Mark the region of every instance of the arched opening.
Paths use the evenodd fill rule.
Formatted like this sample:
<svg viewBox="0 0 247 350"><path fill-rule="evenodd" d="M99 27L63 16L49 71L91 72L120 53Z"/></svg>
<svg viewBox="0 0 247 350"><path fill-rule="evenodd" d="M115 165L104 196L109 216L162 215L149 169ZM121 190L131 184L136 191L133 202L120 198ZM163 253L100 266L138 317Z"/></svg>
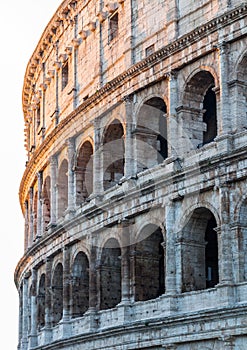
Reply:
<svg viewBox="0 0 247 350"><path fill-rule="evenodd" d="M63 267L61 263L58 263L53 273L52 280L52 322L53 326L57 324L62 318L63 314Z"/></svg>
<svg viewBox="0 0 247 350"><path fill-rule="evenodd" d="M144 301L154 299L165 293L165 260L164 247L161 245L164 241L162 232L160 228L152 224L145 227L142 231L139 237L139 241L135 247L135 261L134 292L136 301Z"/></svg>
<svg viewBox="0 0 247 350"><path fill-rule="evenodd" d="M217 135L217 128L216 107L216 96L212 86L207 90L207 91L204 97L203 102L203 111L204 109L203 118L203 122L204 122L206 126L206 130L203 131L203 144L205 144L209 143L213 141Z"/></svg>
<svg viewBox="0 0 247 350"><path fill-rule="evenodd" d="M37 305L37 323L38 329L40 329L45 326L45 274L42 274L40 278L38 286Z"/></svg>
<svg viewBox="0 0 247 350"><path fill-rule="evenodd" d="M89 305L89 264L87 256L82 252L77 254L72 267L72 317L74 318L82 316L88 309Z"/></svg>
<svg viewBox="0 0 247 350"><path fill-rule="evenodd" d="M50 189L51 191L50 177L48 176L45 180L43 187L43 194L42 192L43 204L42 208L43 210L43 230L44 232L47 231L49 222L50 222Z"/></svg>
<svg viewBox="0 0 247 350"><path fill-rule="evenodd" d="M214 78L210 72L203 70L194 75L187 83L185 88L182 107L179 110L178 114L180 114L183 122L183 139L185 143L183 146L188 150L201 147L205 144L213 141L217 135L217 113L216 96L214 91L215 83Z"/></svg>
<svg viewBox="0 0 247 350"><path fill-rule="evenodd" d="M93 191L93 148L90 142L86 141L81 147L77 158L76 167L75 172L76 170L76 201L77 205L85 201L85 200Z"/></svg>
<svg viewBox="0 0 247 350"><path fill-rule="evenodd" d="M63 160L60 166L58 174L58 202L57 200L58 206L58 218L62 217L63 216L68 205L68 164L67 160Z"/></svg>
<svg viewBox="0 0 247 350"><path fill-rule="evenodd" d="M119 245L116 239L109 239L104 246L102 252L100 270L100 308L101 310L113 308L114 307L121 302L121 250Z"/></svg>
<svg viewBox="0 0 247 350"><path fill-rule="evenodd" d="M214 229L216 228L217 224L214 216L211 211L205 208L199 208L194 211L182 232L181 246L182 262L182 291L185 292L204 289L213 287L218 284L219 280L218 263L218 245L217 234Z"/></svg>
<svg viewBox="0 0 247 350"><path fill-rule="evenodd" d="M154 166L163 162L163 160L167 158L168 154L167 133L167 117L166 119L167 108L164 100L158 97L153 97L144 103L140 109L137 122L137 127L135 131L136 147L137 156L138 164L138 172Z"/></svg>
<svg viewBox="0 0 247 350"><path fill-rule="evenodd" d="M103 164L104 174L103 178L104 190L105 190L117 184L124 174L124 157L125 151L123 135L124 137L124 131L122 125L118 120L114 120L108 127L104 133L103 144L104 145L103 150Z"/></svg>
<svg viewBox="0 0 247 350"><path fill-rule="evenodd" d="M242 131L241 127L246 127L247 125L247 53L246 53L240 62L237 68L237 77L236 81L233 82L232 87L235 91L234 90L234 95L235 97L233 103L233 109L235 109L236 119L236 125L239 131Z"/></svg>

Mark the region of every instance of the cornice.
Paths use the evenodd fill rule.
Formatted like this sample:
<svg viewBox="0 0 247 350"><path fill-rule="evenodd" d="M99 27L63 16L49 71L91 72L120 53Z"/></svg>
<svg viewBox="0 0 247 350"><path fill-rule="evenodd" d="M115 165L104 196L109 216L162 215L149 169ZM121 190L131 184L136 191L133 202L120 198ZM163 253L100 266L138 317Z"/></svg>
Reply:
<svg viewBox="0 0 247 350"><path fill-rule="evenodd" d="M143 71L148 69L173 54L183 50L190 46L194 43L202 39L233 22L247 15L247 1L237 7L202 25L196 28L192 31L182 36L173 42L167 45L131 67L106 84L91 96L78 107L58 124L45 139L40 147L36 149L27 165L20 185L19 194L20 203L23 204L23 195L26 182L32 169L37 162L38 158L42 157L50 147L55 137L59 137L65 126L69 124L73 119L81 113L90 110L109 94L138 75ZM73 1L66 0L59 7L60 10ZM55 14L53 18L49 23L44 33L46 33L52 24L55 17ZM37 47L39 47L45 34L44 34ZM27 77L28 66L25 77L25 81ZM166 75L163 78L169 78L169 74ZM216 51L217 47L214 48Z"/></svg>

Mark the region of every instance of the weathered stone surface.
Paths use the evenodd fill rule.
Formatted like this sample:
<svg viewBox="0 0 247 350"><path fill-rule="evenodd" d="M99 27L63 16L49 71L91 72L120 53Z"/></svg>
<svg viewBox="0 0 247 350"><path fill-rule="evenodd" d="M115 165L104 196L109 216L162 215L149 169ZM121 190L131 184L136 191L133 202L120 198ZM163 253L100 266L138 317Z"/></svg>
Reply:
<svg viewBox="0 0 247 350"><path fill-rule="evenodd" d="M80 1L64 0L46 28L27 66L23 89L27 165L20 187L20 202L25 219L25 241L24 254L16 268L15 279L20 298L20 315L19 350L38 349L94 349L245 350L247 346L247 199L246 195L247 155L246 147L247 137L247 4L235 0L171 1L157 0Z"/></svg>

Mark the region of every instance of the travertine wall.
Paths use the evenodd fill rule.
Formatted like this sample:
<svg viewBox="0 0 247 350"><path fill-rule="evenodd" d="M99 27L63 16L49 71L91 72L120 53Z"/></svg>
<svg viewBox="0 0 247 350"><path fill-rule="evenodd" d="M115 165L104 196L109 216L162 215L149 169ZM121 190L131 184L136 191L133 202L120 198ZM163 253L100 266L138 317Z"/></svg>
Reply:
<svg viewBox="0 0 247 350"><path fill-rule="evenodd" d="M20 202L25 219L25 241L24 254L16 267L15 278L20 298L19 349L145 349L219 349L244 350L246 346L247 269L246 232L247 201L245 192L247 171L246 142L247 96L246 83L247 41L246 36L247 4L236 1L181 1L119 0L114 2L65 0L47 26L28 64L24 81L23 94L27 163L20 187Z"/></svg>

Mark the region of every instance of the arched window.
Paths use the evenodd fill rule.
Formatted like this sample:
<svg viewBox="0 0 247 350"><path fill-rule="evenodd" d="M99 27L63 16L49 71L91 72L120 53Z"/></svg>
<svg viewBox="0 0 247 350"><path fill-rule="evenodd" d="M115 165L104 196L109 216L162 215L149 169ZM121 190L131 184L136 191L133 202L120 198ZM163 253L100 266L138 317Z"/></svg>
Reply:
<svg viewBox="0 0 247 350"><path fill-rule="evenodd" d="M239 131L243 131L242 130L243 127L247 128L247 53L246 53L238 65L237 70L237 79L231 85L231 89L234 89L234 99L232 107L233 110L235 110L236 126Z"/></svg>
<svg viewBox="0 0 247 350"><path fill-rule="evenodd" d="M38 286L37 303L37 323L38 329L39 329L45 326L45 274L42 274L40 278Z"/></svg>
<svg viewBox="0 0 247 350"><path fill-rule="evenodd" d="M182 122L183 128L180 143L183 142L182 146L186 151L201 147L205 144L213 141L217 134L217 119L216 96L214 91L215 83L214 78L210 72L203 70L194 75L187 83L185 88L182 105L179 109L178 114Z"/></svg>
<svg viewBox="0 0 247 350"><path fill-rule="evenodd" d="M211 212L205 208L197 208L192 214L188 222L182 232L181 248L182 260L182 292L204 289L213 287L219 282L218 261L218 248L217 233L213 230L217 226L215 218Z"/></svg>
<svg viewBox="0 0 247 350"><path fill-rule="evenodd" d="M93 191L93 148L90 142L86 141L81 147L77 158L76 167L75 172L76 170L76 201L77 205L85 201L85 200Z"/></svg>
<svg viewBox="0 0 247 350"><path fill-rule="evenodd" d="M42 208L43 210L43 231L47 231L47 228L50 221L50 209L51 211L50 204L50 191L51 187L50 182L50 177L48 176L45 180L43 187L43 194L42 192L43 204Z"/></svg>
<svg viewBox="0 0 247 350"><path fill-rule="evenodd" d="M60 166L58 174L58 218L59 218L63 215L64 215L66 208L67 210L68 204L68 164L67 160L63 160Z"/></svg>
<svg viewBox="0 0 247 350"><path fill-rule="evenodd" d="M62 319L63 313L63 267L61 263L58 263L53 273L52 280L52 324L55 325Z"/></svg>
<svg viewBox="0 0 247 350"><path fill-rule="evenodd" d="M116 239L109 239L104 246L102 252L100 270L100 310L109 309L114 307L121 302L121 250L119 245Z"/></svg>
<svg viewBox="0 0 247 350"><path fill-rule="evenodd" d="M117 184L124 174L124 158L125 150L123 137L124 133L122 125L118 120L114 120L107 128L104 134L103 145L104 145L103 150L103 164L104 174L103 181L105 190Z"/></svg>
<svg viewBox="0 0 247 350"><path fill-rule="evenodd" d="M72 316L73 318L82 316L88 309L89 305L89 264L87 256L82 252L77 254L72 267Z"/></svg>
<svg viewBox="0 0 247 350"><path fill-rule="evenodd" d="M134 280L135 278L134 287L135 301L143 301L147 300L154 299L161 295L165 292L165 274L164 249L162 245L163 239L163 235L160 228L154 225L149 224L142 231L139 237L139 241L135 247L135 273Z"/></svg>
<svg viewBox="0 0 247 350"><path fill-rule="evenodd" d="M168 154L167 135L167 120L166 116L167 110L164 100L158 97L153 97L144 103L140 109L137 122L137 127L135 131L136 149L138 164L138 172L154 166L163 162L163 160L167 158Z"/></svg>

